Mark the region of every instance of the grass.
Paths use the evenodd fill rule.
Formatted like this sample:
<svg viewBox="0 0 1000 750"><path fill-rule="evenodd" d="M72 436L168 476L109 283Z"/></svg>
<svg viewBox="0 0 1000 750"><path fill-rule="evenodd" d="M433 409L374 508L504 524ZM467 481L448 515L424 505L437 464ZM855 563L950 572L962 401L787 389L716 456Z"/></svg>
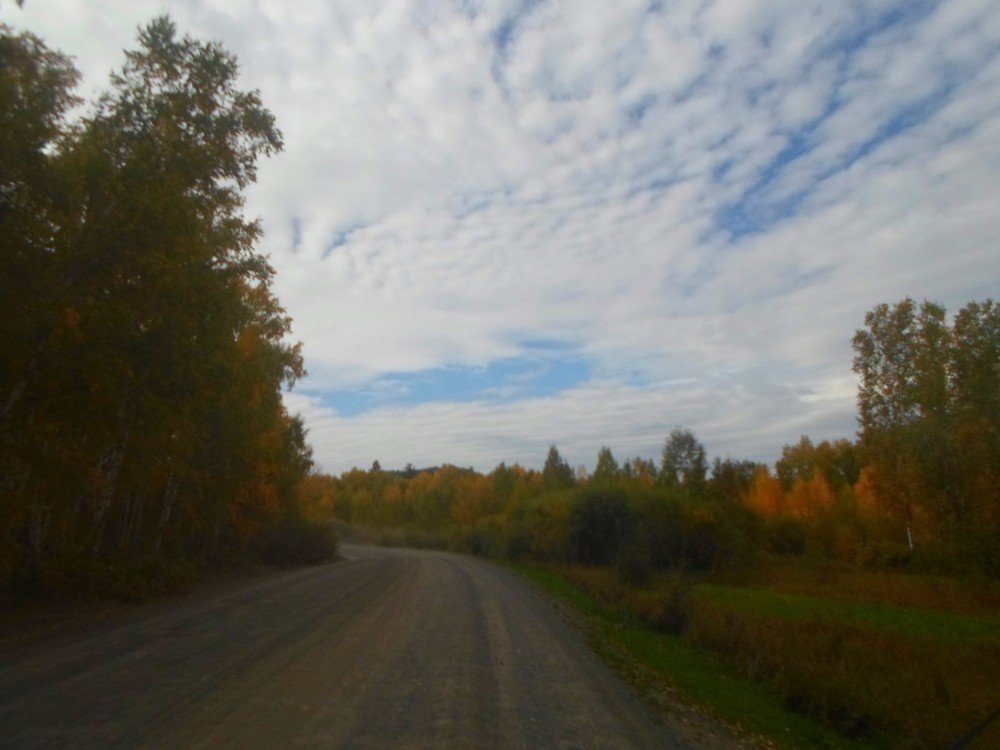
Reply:
<svg viewBox="0 0 1000 750"><path fill-rule="evenodd" d="M918 575L900 571L862 569L826 561L762 559L750 568L731 573L720 582L790 594L800 594L845 601L860 601L998 619L1000 615L1000 582L986 578L960 578L936 575Z"/></svg>
<svg viewBox="0 0 1000 750"><path fill-rule="evenodd" d="M533 581L550 594L566 602L588 617L590 638L596 651L646 693L655 688L649 684L649 673L683 699L748 735L761 738L778 747L796 748L811 747L868 747L872 745L846 738L808 718L788 709L778 697L763 687L740 676L714 655L698 648L684 637L665 634L639 624L622 623L618 612L599 605L591 595L553 571L521 563L510 563L511 567ZM638 664L639 670L621 658L622 651Z"/></svg>
<svg viewBox="0 0 1000 750"><path fill-rule="evenodd" d="M762 684L781 697L786 704L850 736L876 739L898 747L948 747L994 710L1000 686L1000 638L983 636L965 641L953 636L960 626L949 626L944 612L929 621L936 624L919 628L918 612L905 613L898 622L879 610L878 627L864 621L869 609L858 609L842 602L814 606L811 612L797 611L795 598L774 600L766 592L752 591L724 597L694 595L685 639L718 654L738 672ZM996 743L1000 726L994 726L985 735Z"/></svg>
<svg viewBox="0 0 1000 750"><path fill-rule="evenodd" d="M621 629L612 636L626 648L631 655L663 676L694 704L704 707L730 724L753 736L763 737L782 747L865 747L869 745L842 737L804 716L789 710L780 699L760 686L736 675L718 657L694 647L682 636L672 636L645 628L632 627Z"/></svg>
<svg viewBox="0 0 1000 750"><path fill-rule="evenodd" d="M760 589L717 584L703 584L696 587L696 592L716 603L738 611L790 620L819 620L873 628L916 638L967 643L994 641L1000 638L1000 620L917 608L858 601L833 600L813 595L783 593Z"/></svg>
<svg viewBox="0 0 1000 750"><path fill-rule="evenodd" d="M534 581L549 593L569 603L585 615L594 616L605 614L589 594L572 584L564 578L548 570L522 563L506 562L507 565L524 576Z"/></svg>
<svg viewBox="0 0 1000 750"><path fill-rule="evenodd" d="M871 587L862 601L846 599L842 580L832 598L692 580L679 575L656 575L642 588L626 586L612 568L523 564L516 569L590 617L594 648L637 684L643 683L620 657L621 652L671 686L687 700L749 733L786 747L856 746L948 747L995 710L1000 687L1000 619L986 614L972 615L870 601ZM1000 722L995 722L971 747L1000 746ZM919 592L925 581L908 581L908 601L927 601ZM810 591L821 590L813 580Z"/></svg>

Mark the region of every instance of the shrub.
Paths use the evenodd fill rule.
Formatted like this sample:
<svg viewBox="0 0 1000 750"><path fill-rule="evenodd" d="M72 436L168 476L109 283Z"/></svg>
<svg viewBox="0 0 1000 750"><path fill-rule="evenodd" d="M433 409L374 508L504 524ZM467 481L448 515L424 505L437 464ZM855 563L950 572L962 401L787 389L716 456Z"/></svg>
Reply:
<svg viewBox="0 0 1000 750"><path fill-rule="evenodd" d="M864 567L876 569L901 569L906 567L912 555L911 551L905 544L879 539L875 539L870 541L861 548L858 558L858 563Z"/></svg>
<svg viewBox="0 0 1000 750"><path fill-rule="evenodd" d="M732 509L721 504L684 496L683 493L669 492L664 496L640 498L634 513L635 527L648 537L652 567L656 569L679 569L699 571L730 567L744 558L748 542L745 535L734 518Z"/></svg>
<svg viewBox="0 0 1000 750"><path fill-rule="evenodd" d="M809 618L793 618L737 608L711 597L696 595L691 602L687 636L698 645L716 652L746 676L766 684L784 699L787 705L855 738L879 738L901 747L948 747L995 708L996 677L1000 668L1000 652L995 641L966 642L925 639L846 622ZM1000 734L1000 725L986 734L995 740Z"/></svg>
<svg viewBox="0 0 1000 750"><path fill-rule="evenodd" d="M679 635L687 629L690 617L691 597L694 584L691 578L683 574L672 574L655 590L655 598L651 607L638 611L645 621L654 628L673 635Z"/></svg>
<svg viewBox="0 0 1000 750"><path fill-rule="evenodd" d="M582 492L577 498L570 512L567 545L568 558L576 563L606 565L613 562L632 531L633 518L624 496L617 492L590 489Z"/></svg>
<svg viewBox="0 0 1000 750"><path fill-rule="evenodd" d="M780 516L775 518L768 524L766 532L767 545L770 551L776 554L786 556L800 556L806 551L806 531L802 521L790 516Z"/></svg>
<svg viewBox="0 0 1000 750"><path fill-rule="evenodd" d="M643 586L649 583L653 568L652 563L653 558L649 536L642 528L633 525L627 538L616 552L614 563L615 569L622 582L629 586Z"/></svg>
<svg viewBox="0 0 1000 750"><path fill-rule="evenodd" d="M150 554L130 555L120 554L105 558L97 558L81 550L73 554L65 552L60 555L45 556L27 561L12 582L11 595L16 599L84 599L99 598L126 601L142 601L152 596L184 590L192 584L198 573L198 566L188 559Z"/></svg>
<svg viewBox="0 0 1000 750"><path fill-rule="evenodd" d="M503 537L503 551L506 558L513 560L518 560L523 558L530 554L533 547L531 531L519 523L513 523L505 529Z"/></svg>
<svg viewBox="0 0 1000 750"><path fill-rule="evenodd" d="M466 528L459 528L457 532L460 539L452 547L455 551L466 552L472 555L490 557L496 556L500 548L499 534L497 530L488 526L477 525Z"/></svg>
<svg viewBox="0 0 1000 750"><path fill-rule="evenodd" d="M697 571L703 571L731 567L743 557L746 544L744 536L733 521L716 506L707 505L696 507L689 512L686 525L685 548L685 561L688 568Z"/></svg>
<svg viewBox="0 0 1000 750"><path fill-rule="evenodd" d="M648 535L653 567L662 569L667 568L686 567L688 544L686 526L686 516L682 504L670 498L644 498L638 510L643 528Z"/></svg>
<svg viewBox="0 0 1000 750"><path fill-rule="evenodd" d="M277 525L262 531L256 539L255 548L258 558L267 563L277 565L317 564L337 557L337 538L332 526L291 516Z"/></svg>
<svg viewBox="0 0 1000 750"><path fill-rule="evenodd" d="M526 522L530 524L530 531L532 546L532 552L538 559L565 560L567 555L567 538L569 527L569 519L575 496L574 491L563 491L546 493L537 498L531 511L526 518Z"/></svg>

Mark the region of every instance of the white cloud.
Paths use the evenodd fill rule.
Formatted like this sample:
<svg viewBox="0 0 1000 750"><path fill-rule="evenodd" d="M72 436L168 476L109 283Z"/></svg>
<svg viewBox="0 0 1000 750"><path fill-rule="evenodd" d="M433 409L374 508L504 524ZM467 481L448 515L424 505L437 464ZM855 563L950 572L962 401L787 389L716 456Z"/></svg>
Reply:
<svg viewBox="0 0 1000 750"><path fill-rule="evenodd" d="M664 439L672 427L699 422L698 434L713 454L767 460L780 452L781 445L805 433L842 434L853 427L853 419L839 408L844 388L843 378L792 387L758 375L741 381L719 378L707 382L677 381L650 388L597 381L548 398L528 398L505 406L485 403L431 403L406 408L390 407L376 409L359 418L343 418L311 397L296 393L287 396L291 408L301 411L310 426L311 443L327 448L316 456L324 470L340 471L355 466L366 468L376 459L385 467L400 467L408 463L425 466L448 462L490 471L499 461L540 466L551 443L555 442L572 465L593 464L600 446L610 446L619 458L636 455L658 457ZM748 420L757 424L752 440L745 432ZM795 409L806 402L811 406L807 417Z"/></svg>
<svg viewBox="0 0 1000 750"><path fill-rule="evenodd" d="M286 136L286 151L263 166L247 207L263 219L280 297L293 316L311 374L288 403L305 411L319 460L332 471L356 462L472 463L484 469L503 459L539 463L552 440L575 462L591 462L602 443L621 453L653 455L673 425L692 426L714 452L766 459L803 432L818 438L849 434L854 427L849 339L870 306L909 294L958 305L1000 292L996 201L1000 188L1000 19L988 0L947 0L941 3L732 0L669 2L653 13L648 2L543 2L522 10L516 2L255 2L183 0L170 6L182 30L220 40L239 57L245 86L260 88ZM486 402L391 407L345 419L323 408L318 399L328 389L372 388L391 374L516 358L526 340L557 340L588 360L595 380L554 397L493 406ZM0 20L30 29L74 55L90 83L101 81L133 40L135 27L162 10L159 2L55 0L0 6ZM727 212L759 224L746 236L731 238ZM774 161L793 144L801 151L785 165ZM895 119L908 110L914 121L899 129Z"/></svg>

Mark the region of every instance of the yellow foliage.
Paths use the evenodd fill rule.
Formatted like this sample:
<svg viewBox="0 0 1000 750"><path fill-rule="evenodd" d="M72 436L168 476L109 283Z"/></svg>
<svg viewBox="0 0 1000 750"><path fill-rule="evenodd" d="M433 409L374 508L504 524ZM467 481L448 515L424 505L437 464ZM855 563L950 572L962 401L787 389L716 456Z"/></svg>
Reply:
<svg viewBox="0 0 1000 750"><path fill-rule="evenodd" d="M455 498L451 509L452 519L461 524L471 524L483 517L495 513L498 509L498 497L493 482L488 476L476 474L477 475L463 475L456 480L457 484Z"/></svg>

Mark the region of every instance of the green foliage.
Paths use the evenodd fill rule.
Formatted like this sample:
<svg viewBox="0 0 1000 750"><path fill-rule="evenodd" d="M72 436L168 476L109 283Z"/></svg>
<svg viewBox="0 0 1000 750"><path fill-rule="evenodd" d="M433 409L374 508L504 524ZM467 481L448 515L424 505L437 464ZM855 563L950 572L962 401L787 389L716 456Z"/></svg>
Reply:
<svg viewBox="0 0 1000 750"><path fill-rule="evenodd" d="M621 470L609 447L602 447L599 452L596 465L590 481L595 485L613 485L618 481L621 475Z"/></svg>
<svg viewBox="0 0 1000 750"><path fill-rule="evenodd" d="M845 438L834 442L824 441L815 446L807 436L802 436L798 444L783 446L781 458L775 463L776 473L785 489L791 489L797 480L811 480L816 472L820 473L832 488L837 489L851 486L858 481L861 467L861 460L856 446Z"/></svg>
<svg viewBox="0 0 1000 750"><path fill-rule="evenodd" d="M1000 474L1000 387L1000 312L992 300L971 303L957 313L953 327L947 326L944 307L928 302L918 306L908 298L893 306L880 305L866 315L865 326L854 336L854 368L860 377L858 401L860 414L861 445L874 471L875 495L905 528L910 546L958 529L987 528L1000 535Z"/></svg>
<svg viewBox="0 0 1000 750"><path fill-rule="evenodd" d="M805 525L799 519L787 515L783 515L769 521L765 527L766 542L768 550L778 555L789 556L798 556L805 553L807 544L807 537Z"/></svg>
<svg viewBox="0 0 1000 750"><path fill-rule="evenodd" d="M694 493L700 493L703 489L708 469L704 445L699 442L691 430L678 428L672 430L664 446L660 476L660 481L668 487L682 487Z"/></svg>
<svg viewBox="0 0 1000 750"><path fill-rule="evenodd" d="M755 473L761 465L755 462L735 460L730 458L722 459L716 457L713 462L709 490L711 496L718 501L733 505L741 504L750 488Z"/></svg>
<svg viewBox="0 0 1000 750"><path fill-rule="evenodd" d="M720 606L743 612L761 614L786 620L819 620L889 632L915 638L959 643L994 642L1000 640L1000 623L997 619L873 602L846 600L837 601L826 596L784 593L761 589L719 584L703 584L698 590L700 595Z"/></svg>
<svg viewBox="0 0 1000 750"><path fill-rule="evenodd" d="M542 475L545 485L550 489L559 489L569 487L574 484L573 472L567 461L561 456L554 443L550 448L542 471Z"/></svg>
<svg viewBox="0 0 1000 750"><path fill-rule="evenodd" d="M600 490L585 490L577 498L570 513L567 540L567 556L570 561L585 564L606 565L612 563L618 556L623 547L631 541L634 520L624 495Z"/></svg>
<svg viewBox="0 0 1000 750"><path fill-rule="evenodd" d="M810 574L799 564L779 569L793 578L784 582L779 574L767 583L778 588L808 583L814 593L802 595L764 588L710 583L675 573L656 577L641 587L630 586L607 569L561 565L518 569L601 622L600 637L625 644L632 655L661 672L682 694L779 744L834 746L868 745L902 747L949 746L992 712L1000 647L1000 621L993 617L886 604L877 599L909 588L907 598L962 608L982 600L982 589L957 580L945 599L937 599L941 581L910 576L869 576L873 591L859 585L858 573L845 571L842 577L823 569ZM986 746L997 736L995 727L982 738ZM614 653L598 642L598 650L614 660ZM861 601L854 597L862 590L874 600Z"/></svg>

